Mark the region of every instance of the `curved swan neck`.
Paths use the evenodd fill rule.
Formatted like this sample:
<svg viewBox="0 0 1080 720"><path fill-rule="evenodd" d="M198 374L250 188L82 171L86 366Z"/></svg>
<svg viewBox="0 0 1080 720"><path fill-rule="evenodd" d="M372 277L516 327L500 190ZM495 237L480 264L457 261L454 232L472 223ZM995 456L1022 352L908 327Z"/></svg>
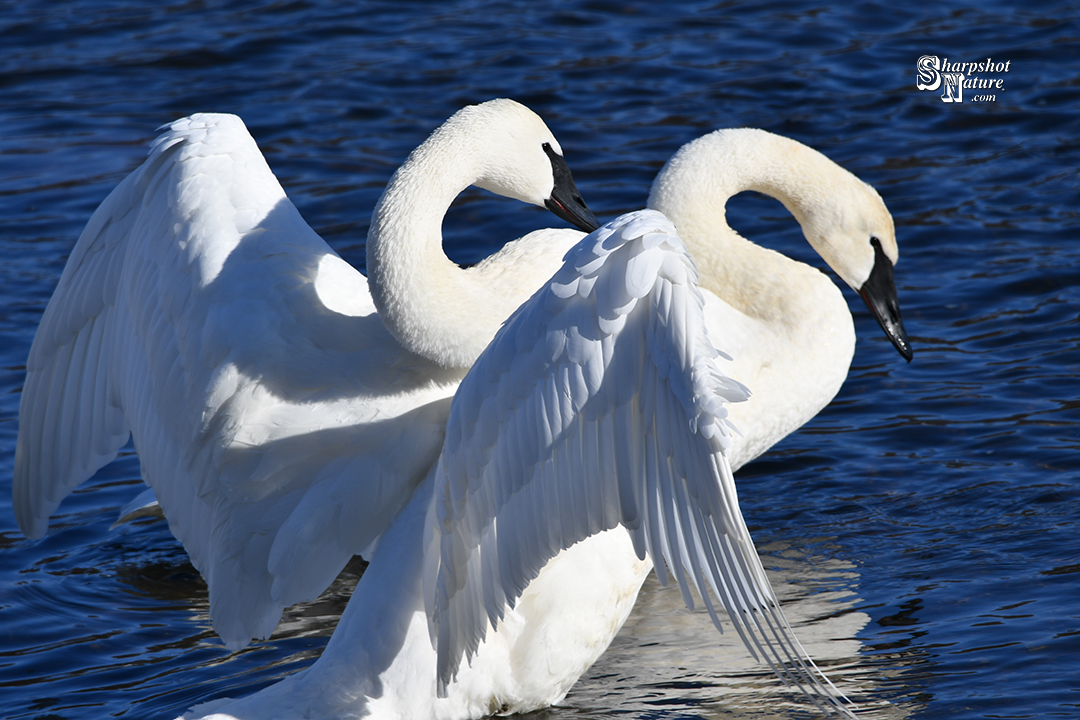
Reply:
<svg viewBox="0 0 1080 720"><path fill-rule="evenodd" d="M819 153L792 140L753 128L716 131L684 146L670 160L653 183L648 205L665 213L674 222L701 271L702 284L746 315L764 320L793 323L806 312L806 304L798 301L792 286L801 282L833 284L815 269L753 243L739 235L726 222L726 204L732 196L751 189L779 200L794 216L810 241L807 218L825 203L828 180L839 168Z"/></svg>
<svg viewBox="0 0 1080 720"><path fill-rule="evenodd" d="M416 148L392 178L375 209L367 240L366 252L369 286L376 308L389 331L407 349L446 367L469 367L490 340L505 316L496 300L487 296L482 285L471 281L469 273L452 262L443 251L441 225L446 211L456 196L468 186L482 181L486 173L482 137L456 121L457 115L433 133L425 143Z"/></svg>
<svg viewBox="0 0 1080 720"><path fill-rule="evenodd" d="M755 129L735 129L714 132L685 145L669 160L653 184L649 205L662 204L669 217L677 216L681 219L680 230L691 227L703 229L721 226L726 228L726 205L731 196L752 189L780 200L797 218L807 196L806 180L798 175L787 161L792 155L808 149L788 139Z"/></svg>

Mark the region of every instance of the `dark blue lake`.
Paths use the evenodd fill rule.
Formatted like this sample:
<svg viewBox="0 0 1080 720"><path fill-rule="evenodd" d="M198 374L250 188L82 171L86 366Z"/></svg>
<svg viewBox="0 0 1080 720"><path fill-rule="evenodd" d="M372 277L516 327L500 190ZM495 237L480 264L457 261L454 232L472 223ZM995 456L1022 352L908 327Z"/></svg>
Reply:
<svg viewBox="0 0 1080 720"><path fill-rule="evenodd" d="M74 243L94 208L142 159L160 124L200 110L240 114L303 217L345 258L362 269L369 213L397 164L443 120L464 104L508 95L538 111L559 138L583 195L602 220L644 205L652 177L679 146L717 127L760 127L812 145L877 187L894 215L901 254L896 283L916 358L906 365L850 291L859 342L848 381L831 407L738 474L743 513L799 633L833 675L880 718L1080 718L1080 10L1072 3L869 3L363 2L67 2L0 2L0 646L0 715L9 718L172 718L202 699L246 694L313 662L328 639L362 568L351 565L320 601L292 609L272 639L230 655L210 629L206 587L163 521L143 521L110 530L119 509L142 489L137 458L130 449L63 502L46 539L29 542L15 525L10 493L20 394L33 333ZM734 633L716 634L705 615L684 610L677 590L649 582L630 621L610 650L548 718L802 718L811 713L743 652ZM471 263L524 232L553 223L545 212L470 189L450 212L445 231L450 255ZM788 213L776 201L743 194L729 205L732 225L756 241L821 266ZM1009 63L994 90L966 90L960 103L916 87L921 56L956 62Z"/></svg>

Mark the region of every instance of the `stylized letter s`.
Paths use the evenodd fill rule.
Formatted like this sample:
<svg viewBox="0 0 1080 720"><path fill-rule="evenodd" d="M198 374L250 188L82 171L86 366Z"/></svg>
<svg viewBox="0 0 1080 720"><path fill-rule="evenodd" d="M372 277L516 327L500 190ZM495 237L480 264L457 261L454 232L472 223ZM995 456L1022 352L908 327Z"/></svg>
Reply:
<svg viewBox="0 0 1080 720"><path fill-rule="evenodd" d="M924 55L918 59L917 66L918 73L917 86L917 90L935 90L941 85L941 77L939 72L940 64L939 56L934 56Z"/></svg>

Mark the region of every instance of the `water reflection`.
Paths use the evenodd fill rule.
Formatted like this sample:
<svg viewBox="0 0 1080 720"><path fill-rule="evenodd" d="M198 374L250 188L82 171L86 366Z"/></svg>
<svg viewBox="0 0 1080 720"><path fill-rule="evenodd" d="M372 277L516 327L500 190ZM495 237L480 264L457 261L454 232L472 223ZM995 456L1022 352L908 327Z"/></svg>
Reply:
<svg viewBox="0 0 1080 720"><path fill-rule="evenodd" d="M755 662L733 631L719 636L702 607L689 613L675 587L662 587L650 576L626 625L600 659L564 700L565 707L548 711L553 717L566 718L583 712L590 717L625 715L649 717L660 711L677 716L687 713L712 718L786 718L814 712L811 703L795 689L783 685L764 664ZM908 710L880 700L883 669L875 659L862 656L858 635L871 618L857 609L859 598L850 588L857 587L858 573L850 563L813 556L776 544L760 548L771 582L797 635L807 652L843 693L858 703L860 717L895 719L908 716Z"/></svg>
<svg viewBox="0 0 1080 720"><path fill-rule="evenodd" d="M754 661L733 631L718 635L702 606L688 612L676 587L663 587L650 575L625 626L599 661L576 685L561 706L527 716L536 719L677 716L690 715L714 718L789 718L814 713L812 705L798 691L783 685L765 665ZM288 608L271 640L228 654L211 630L206 586L193 567L174 549L170 560L116 564L114 577L125 594L140 601L129 609L142 613L141 631L158 626L169 639L146 642L144 650L109 659L117 668L164 662L162 670L140 681L132 715L152 709L164 716L213 697L246 695L314 662L334 628L366 565L357 556L318 600ZM897 648L874 647L875 655L866 656L858 637L871 618L858 609L858 573L851 563L810 554L778 542L760 548L771 580L796 633L811 657L844 693L857 702L864 717L892 720L907 716L910 709L884 703L882 680L903 665L882 662L886 655L897 656ZM132 543L164 538L165 522L144 518L132 524ZM187 632L177 636L161 623L145 619L146 613L179 614L187 620L161 620ZM181 690L170 689L168 679L175 676L187 685Z"/></svg>

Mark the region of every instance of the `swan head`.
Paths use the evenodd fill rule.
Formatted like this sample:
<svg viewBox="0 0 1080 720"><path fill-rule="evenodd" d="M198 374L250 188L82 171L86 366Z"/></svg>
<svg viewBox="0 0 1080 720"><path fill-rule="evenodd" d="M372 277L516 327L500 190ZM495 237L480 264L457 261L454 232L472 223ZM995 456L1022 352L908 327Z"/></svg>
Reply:
<svg viewBox="0 0 1080 720"><path fill-rule="evenodd" d="M453 132L459 127L468 127L468 134L483 141L483 152L475 155L480 161L473 184L496 194L543 207L587 233L597 229L600 223L581 197L559 143L540 117L523 105L508 99L496 99L481 104L465 107L449 119L444 127Z"/></svg>
<svg viewBox="0 0 1080 720"><path fill-rule="evenodd" d="M806 189L808 195L786 204L798 220L808 241L821 256L862 299L899 353L909 362L914 355L901 318L894 276L894 267L898 259L898 250L892 217L876 189L819 154L831 171L814 174L820 179Z"/></svg>

